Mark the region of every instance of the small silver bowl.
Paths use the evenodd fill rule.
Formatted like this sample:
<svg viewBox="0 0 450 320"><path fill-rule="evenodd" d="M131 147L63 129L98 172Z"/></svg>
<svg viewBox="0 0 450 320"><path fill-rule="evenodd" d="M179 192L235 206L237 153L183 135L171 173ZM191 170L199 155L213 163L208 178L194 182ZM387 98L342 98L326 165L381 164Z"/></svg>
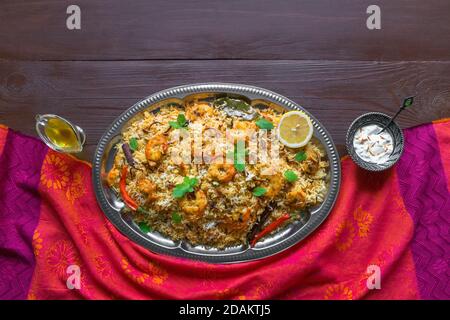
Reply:
<svg viewBox="0 0 450 320"><path fill-rule="evenodd" d="M391 118L385 114L377 112L371 112L362 115L353 121L347 132L346 139L346 144L347 152L355 163L362 168L371 171L383 171L393 166L400 158L403 152L404 144L404 139L402 131L398 125L393 121L385 130L392 136L393 142L393 150L386 162L380 163L373 163L365 160L358 156L354 148L353 141L357 130L362 127L375 124L383 127L388 124Z"/></svg>
<svg viewBox="0 0 450 320"><path fill-rule="evenodd" d="M66 153L78 153L83 150L83 146L86 140L86 136L83 129L64 118L57 115L51 114L38 115L35 117L36 121L36 130L38 134L41 139L47 146L56 151ZM75 134L78 145L69 148L60 146L53 142L46 132L46 128L52 119L59 119L69 127L73 132Z"/></svg>

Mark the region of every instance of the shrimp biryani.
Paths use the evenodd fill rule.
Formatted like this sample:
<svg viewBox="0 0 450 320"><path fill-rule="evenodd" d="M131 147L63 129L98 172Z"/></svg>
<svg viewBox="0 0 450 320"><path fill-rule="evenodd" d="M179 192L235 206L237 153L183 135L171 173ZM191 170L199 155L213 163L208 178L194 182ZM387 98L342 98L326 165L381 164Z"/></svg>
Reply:
<svg viewBox="0 0 450 320"><path fill-rule="evenodd" d="M280 143L276 161L248 161L252 154L248 146L250 138L235 133L232 141L235 145L230 154L227 144L204 136L202 140L193 139L189 142L192 146L200 142L202 150L216 150L207 163L191 160L199 156L195 148L189 149L190 162L178 161L174 154L181 154L187 150L186 145L174 140L176 131L191 134L196 128L211 129L225 137L227 130L235 129L256 134L260 131L269 132L259 140L262 145L270 144L270 131L276 131L284 112L269 108L252 108L245 101L224 98L211 101L191 101L183 105L169 104L154 110L146 109L139 118L133 119L127 127L123 128L121 142L116 145L114 163L105 176L107 185L114 190L141 229L146 232L158 232L175 241L183 240L195 245L222 249L231 246L253 244L265 236L274 233L299 218L312 207L321 204L326 196L328 181L328 163L325 150L317 139L312 139L302 148L290 148ZM244 151L236 147L239 141L244 141ZM207 157L205 151L203 161ZM220 161L216 161L220 153Z"/></svg>

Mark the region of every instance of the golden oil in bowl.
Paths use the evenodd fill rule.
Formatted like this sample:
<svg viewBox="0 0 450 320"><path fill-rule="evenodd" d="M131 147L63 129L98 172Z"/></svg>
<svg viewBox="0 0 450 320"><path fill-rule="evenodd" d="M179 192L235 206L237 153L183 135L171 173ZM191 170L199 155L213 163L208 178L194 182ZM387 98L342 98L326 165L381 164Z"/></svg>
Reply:
<svg viewBox="0 0 450 320"><path fill-rule="evenodd" d="M81 152L86 138L83 130L79 127L73 124L67 120L59 116L51 114L44 115L36 115L36 130L40 138L51 148L57 151L71 153Z"/></svg>

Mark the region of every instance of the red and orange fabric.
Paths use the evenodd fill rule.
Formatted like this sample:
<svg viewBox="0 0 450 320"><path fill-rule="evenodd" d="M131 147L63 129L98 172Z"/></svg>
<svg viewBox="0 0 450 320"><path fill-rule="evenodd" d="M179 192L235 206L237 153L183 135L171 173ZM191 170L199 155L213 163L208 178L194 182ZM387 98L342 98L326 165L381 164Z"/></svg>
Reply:
<svg viewBox="0 0 450 320"><path fill-rule="evenodd" d="M342 184L337 203L326 221L311 235L291 249L271 257L257 261L230 265L217 265L180 259L152 253L128 240L109 223L98 206L91 185L91 166L73 157L52 151L36 139L0 126L0 299L277 299L450 299L449 274L449 228L450 198L449 192L450 160L450 120L436 122L405 130L405 153L395 167L383 173L371 173L360 169L348 158L342 159ZM79 265L81 273L81 289L68 289L66 282L68 277L67 268L71 265ZM372 273L367 269L371 265L379 266L381 271L381 289L369 290L365 281Z"/></svg>

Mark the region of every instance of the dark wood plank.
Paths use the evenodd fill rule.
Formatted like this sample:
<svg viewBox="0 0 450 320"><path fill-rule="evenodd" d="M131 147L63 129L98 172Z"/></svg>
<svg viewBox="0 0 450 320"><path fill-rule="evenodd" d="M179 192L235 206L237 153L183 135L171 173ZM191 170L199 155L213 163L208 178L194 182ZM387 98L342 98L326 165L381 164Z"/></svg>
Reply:
<svg viewBox="0 0 450 320"><path fill-rule="evenodd" d="M89 158L100 136L115 118L139 99L165 88L183 84L213 81L244 83L264 87L284 95L304 106L318 118L329 130L342 153L344 153L344 139L346 131L352 120L364 112L377 111L394 114L404 96L417 94L417 99L413 109L404 112L397 121L403 128L450 116L450 62L333 62L299 61L130 61L126 62L0 62L0 122L28 134L34 134L34 116L39 113L55 113L68 118L86 130L88 151L83 157Z"/></svg>
<svg viewBox="0 0 450 320"><path fill-rule="evenodd" d="M82 30L70 31L66 28L66 7L73 2L49 0L1 0L0 8L0 59L45 60L187 59L255 59L362 60L448 60L450 56L450 25L449 20L450 2L439 0L376 0L382 11L382 30L371 31L366 28L366 9L374 1L364 0L307 0L269 1L253 0L239 1L205 0L188 1L176 0L136 0L125 3L120 0L76 0L82 11Z"/></svg>

